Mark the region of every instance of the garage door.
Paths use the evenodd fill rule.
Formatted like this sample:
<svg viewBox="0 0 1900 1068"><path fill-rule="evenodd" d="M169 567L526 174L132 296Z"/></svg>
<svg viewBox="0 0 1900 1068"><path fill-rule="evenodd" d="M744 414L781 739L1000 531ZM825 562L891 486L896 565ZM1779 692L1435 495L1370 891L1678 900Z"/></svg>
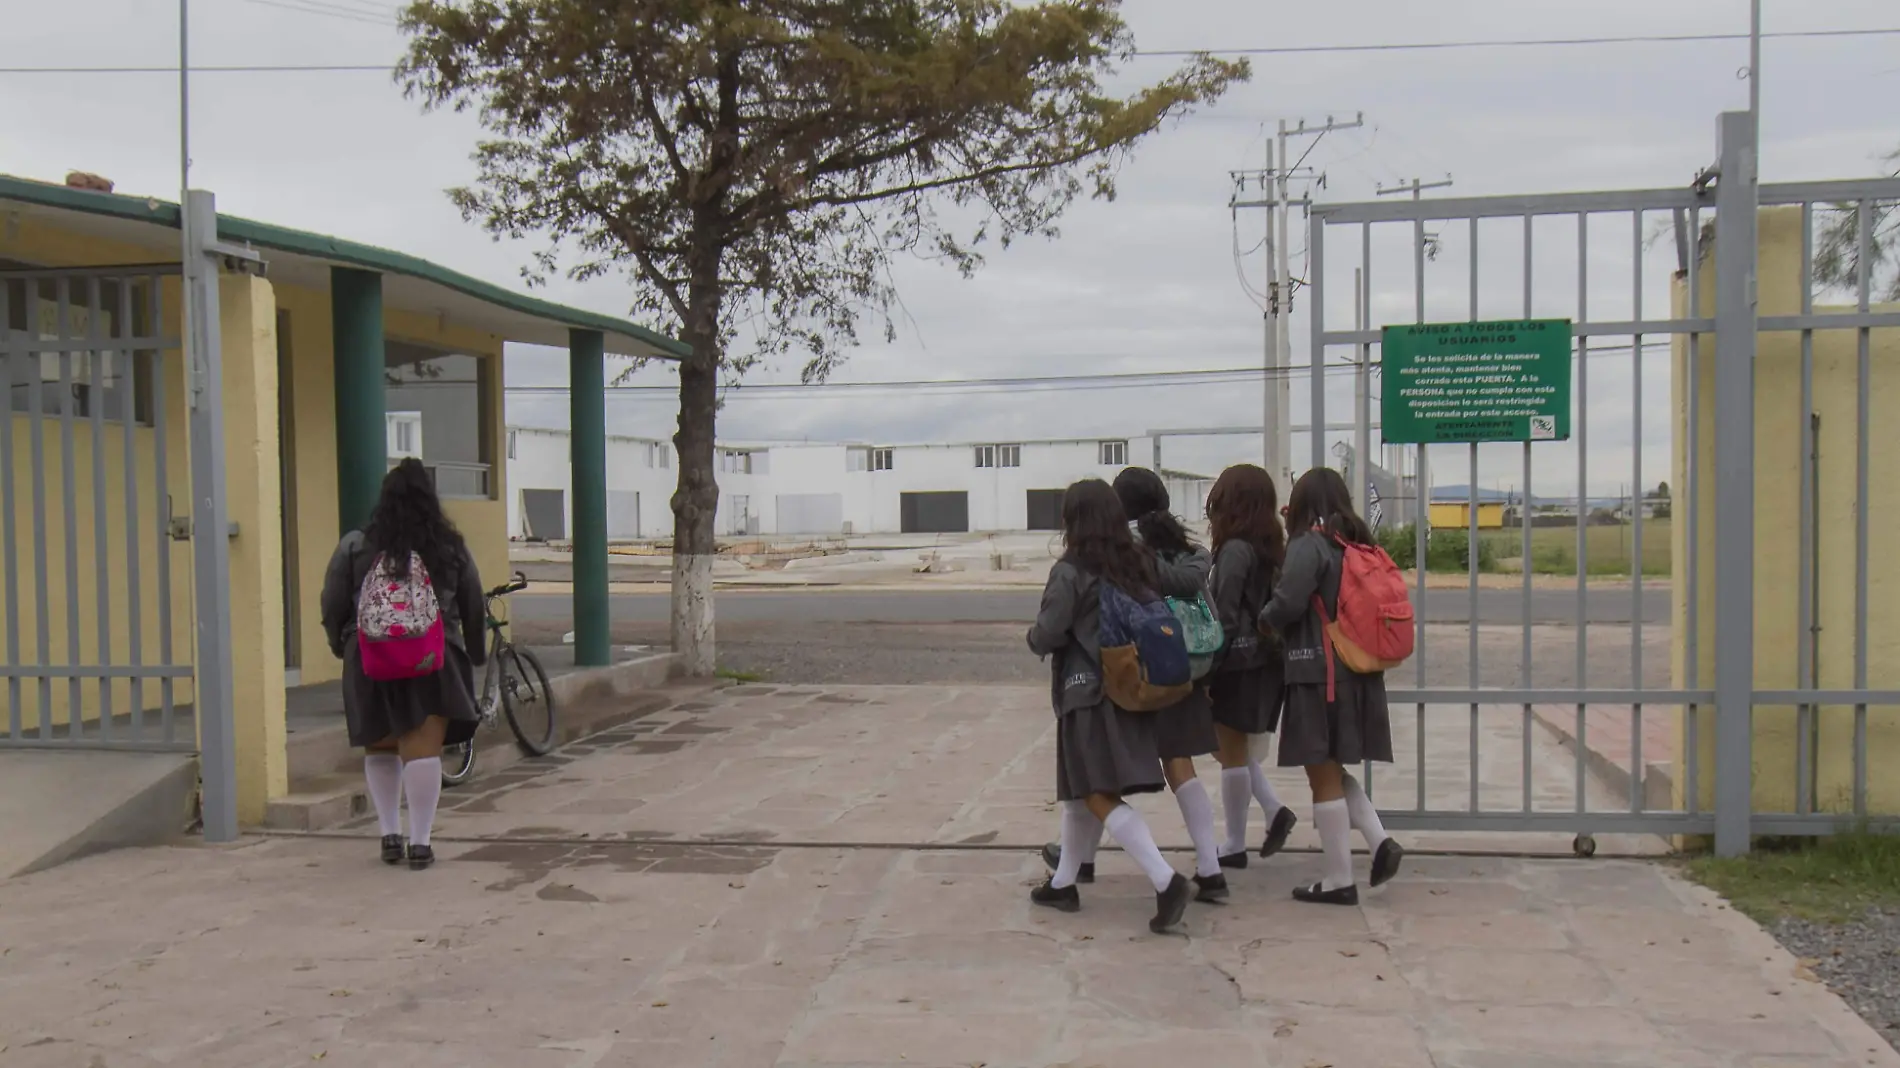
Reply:
<svg viewBox="0 0 1900 1068"><path fill-rule="evenodd" d="M1033 531L1053 531L1062 529L1061 513L1064 490L1047 489L1043 490L1032 489L1027 491L1027 529Z"/></svg>
<svg viewBox="0 0 1900 1068"><path fill-rule="evenodd" d="M640 502L638 491L609 491L607 493L607 532L610 540L634 540L640 538Z"/></svg>
<svg viewBox="0 0 1900 1068"><path fill-rule="evenodd" d="M558 489L525 489L520 490L524 523L524 535L531 540L552 541L566 540L565 491Z"/></svg>
<svg viewBox="0 0 1900 1068"><path fill-rule="evenodd" d="M837 534L843 531L843 494L797 494L793 495L778 495L776 499L777 517L777 534Z"/></svg>
<svg viewBox="0 0 1900 1068"><path fill-rule="evenodd" d="M968 498L966 492L918 492L901 494L900 502L901 533L938 533L967 532L969 528Z"/></svg>

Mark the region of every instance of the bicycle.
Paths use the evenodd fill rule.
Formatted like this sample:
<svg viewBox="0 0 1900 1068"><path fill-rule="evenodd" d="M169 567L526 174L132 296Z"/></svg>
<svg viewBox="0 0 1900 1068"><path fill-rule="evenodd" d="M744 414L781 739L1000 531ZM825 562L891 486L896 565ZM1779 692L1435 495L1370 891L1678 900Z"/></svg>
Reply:
<svg viewBox="0 0 1900 1068"><path fill-rule="evenodd" d="M517 645L505 636L508 621L498 618L493 603L528 586L525 576L518 571L511 582L485 593L486 615L489 649L478 708L480 719L476 733L465 743L443 748L443 783L452 787L468 780L475 766L477 749L476 737L495 722L498 711L505 714L509 727L523 750L532 756L544 756L554 748L557 721L555 703L544 668L533 650Z"/></svg>

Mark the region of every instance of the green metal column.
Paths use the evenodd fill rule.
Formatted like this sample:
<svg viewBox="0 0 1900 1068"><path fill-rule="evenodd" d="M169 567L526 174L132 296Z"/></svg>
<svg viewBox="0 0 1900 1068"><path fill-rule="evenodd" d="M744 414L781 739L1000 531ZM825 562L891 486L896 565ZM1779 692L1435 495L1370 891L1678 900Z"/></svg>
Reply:
<svg viewBox="0 0 1900 1068"><path fill-rule="evenodd" d="M386 392L382 276L376 273L337 267L331 273L339 517L341 533L360 529L368 522L387 470Z"/></svg>
<svg viewBox="0 0 1900 1068"><path fill-rule="evenodd" d="M604 378L604 340L602 332L576 329L570 331L570 367L569 374L572 512L574 654L577 666L605 666L611 663L607 546L605 385Z"/></svg>

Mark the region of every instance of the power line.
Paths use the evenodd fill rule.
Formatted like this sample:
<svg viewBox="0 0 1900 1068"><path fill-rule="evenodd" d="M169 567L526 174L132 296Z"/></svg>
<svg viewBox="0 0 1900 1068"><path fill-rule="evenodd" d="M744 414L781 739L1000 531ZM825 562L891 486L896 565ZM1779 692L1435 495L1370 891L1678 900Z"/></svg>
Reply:
<svg viewBox="0 0 1900 1068"><path fill-rule="evenodd" d="M821 393L840 395L899 392L956 395L1168 387L1234 384L1261 380L1268 372L1258 366L1245 368L969 379L855 382L797 383L765 383L723 386L722 393L727 399L806 397ZM608 395L670 397L678 395L673 385L608 385ZM568 395L568 385L505 387L504 394L519 396ZM1632 344L1593 346L1588 354L1591 359L1630 354L1635 349ZM1303 364L1276 369L1275 377L1305 380L1311 375L1310 365ZM1328 376L1353 374L1357 369L1354 363L1328 364L1321 371ZM441 388L456 384L425 382L403 384L402 389ZM1668 341L1645 342L1644 349L1667 348Z"/></svg>
<svg viewBox="0 0 1900 1068"><path fill-rule="evenodd" d="M1568 38L1528 38L1510 39L1230 48L1137 50L1137 57L1244 56L1269 56L1562 47L1733 42L1749 40L1748 34L1709 33L1705 34L1604 36ZM390 73L395 68L388 64L235 64L193 66L193 74L336 73ZM0 74L177 74L177 66L46 66L0 67ZM1900 36L1900 27L1771 32L1762 34L1764 39L1835 39ZM272 7L314 0L270 0Z"/></svg>

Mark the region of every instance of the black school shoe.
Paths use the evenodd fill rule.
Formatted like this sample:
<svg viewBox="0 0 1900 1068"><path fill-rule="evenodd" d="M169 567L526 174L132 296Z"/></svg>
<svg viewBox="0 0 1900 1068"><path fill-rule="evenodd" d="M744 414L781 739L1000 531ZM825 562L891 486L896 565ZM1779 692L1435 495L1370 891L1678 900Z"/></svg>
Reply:
<svg viewBox="0 0 1900 1068"><path fill-rule="evenodd" d="M1053 872L1060 866L1061 854L1061 847L1059 843L1048 843L1042 848L1041 855L1047 868ZM1080 864L1077 882L1091 884L1095 882L1095 863Z"/></svg>
<svg viewBox="0 0 1900 1068"><path fill-rule="evenodd" d="M1216 904L1226 902L1230 896L1230 890L1224 873L1210 876L1196 875L1193 880L1196 888L1195 900L1203 903Z"/></svg>
<svg viewBox="0 0 1900 1068"><path fill-rule="evenodd" d="M1176 873L1167 889L1157 893L1157 912L1149 925L1152 933L1163 934L1182 922L1190 899L1193 895L1193 886L1189 880Z"/></svg>
<svg viewBox="0 0 1900 1068"><path fill-rule="evenodd" d="M432 866L436 858L430 845L411 845L408 849L408 865L411 870L420 871Z"/></svg>
<svg viewBox="0 0 1900 1068"><path fill-rule="evenodd" d="M1404 856L1404 850L1394 839L1388 838L1375 852L1371 867L1370 886L1378 887L1391 880L1398 872Z"/></svg>
<svg viewBox="0 0 1900 1068"><path fill-rule="evenodd" d="M399 834L382 836L381 841L381 859L384 864L393 866L401 864L405 858L405 843L403 837Z"/></svg>
<svg viewBox="0 0 1900 1068"><path fill-rule="evenodd" d="M1276 815L1267 833L1259 854L1262 859L1268 859L1282 851L1298 821L1297 815L1287 806L1283 805Z"/></svg>
<svg viewBox="0 0 1900 1068"><path fill-rule="evenodd" d="M1223 869L1242 870L1248 868L1249 854L1244 850L1237 853L1222 855L1218 857L1219 864Z"/></svg>
<svg viewBox="0 0 1900 1068"><path fill-rule="evenodd" d="M1299 902L1343 906L1356 906L1360 903L1356 883L1332 890L1323 890L1323 883L1317 883L1296 887L1291 894Z"/></svg>
<svg viewBox="0 0 1900 1068"><path fill-rule="evenodd" d="M1074 885L1064 888L1055 888L1049 881L1031 890L1031 899L1034 904L1069 913L1079 912L1081 906L1079 892Z"/></svg>

